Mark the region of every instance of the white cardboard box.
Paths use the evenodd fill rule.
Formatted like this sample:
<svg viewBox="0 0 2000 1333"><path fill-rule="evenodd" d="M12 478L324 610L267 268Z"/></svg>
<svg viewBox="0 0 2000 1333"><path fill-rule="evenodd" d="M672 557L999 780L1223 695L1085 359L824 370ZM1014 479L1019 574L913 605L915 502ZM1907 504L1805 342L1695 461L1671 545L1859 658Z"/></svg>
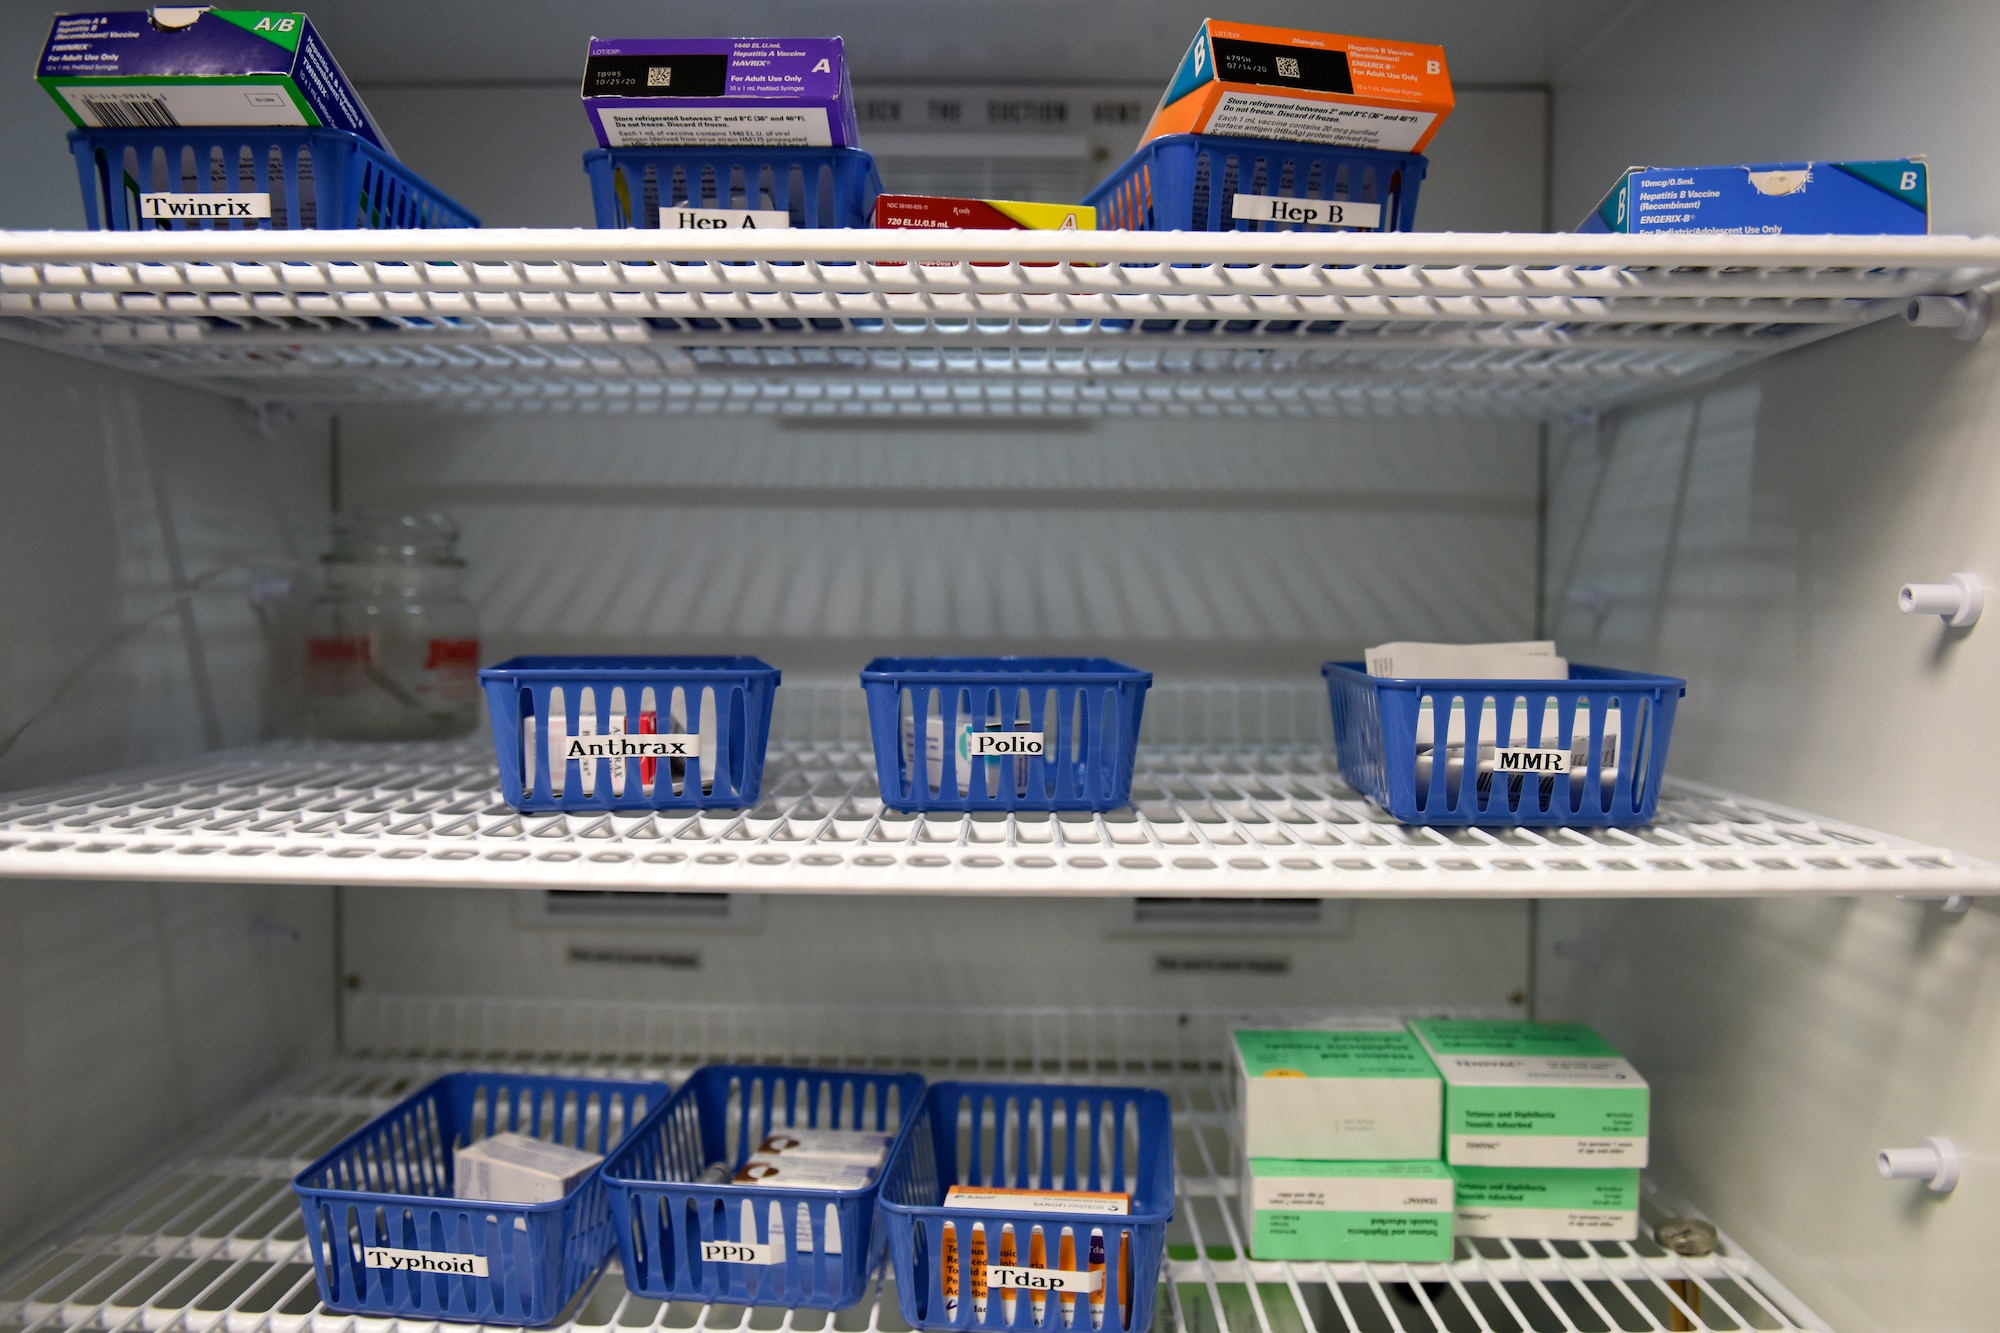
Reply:
<svg viewBox="0 0 2000 1333"><path fill-rule="evenodd" d="M515 1133L502 1133L455 1149L455 1194L461 1199L530 1204L556 1202L567 1196L604 1160L600 1155Z"/></svg>
<svg viewBox="0 0 2000 1333"><path fill-rule="evenodd" d="M1420 1043L1396 1020L1359 1020L1300 1029L1243 1029L1232 1033L1231 1048L1247 1157L1353 1161L1437 1159L1440 1155L1443 1093L1440 1077Z"/></svg>

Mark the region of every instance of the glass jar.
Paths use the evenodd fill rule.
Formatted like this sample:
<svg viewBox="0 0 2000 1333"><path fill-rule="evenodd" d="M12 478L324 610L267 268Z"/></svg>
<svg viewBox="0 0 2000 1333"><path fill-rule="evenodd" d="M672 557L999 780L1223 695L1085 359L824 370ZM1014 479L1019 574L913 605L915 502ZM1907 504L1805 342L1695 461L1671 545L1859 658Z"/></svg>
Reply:
<svg viewBox="0 0 2000 1333"><path fill-rule="evenodd" d="M333 548L322 560L325 586L309 613L304 691L309 731L319 737L358 740L409 740L451 737L467 733L479 722L479 648L475 612L460 587L465 563L456 555L457 524L441 511L418 514L366 510L340 514L334 520Z"/></svg>

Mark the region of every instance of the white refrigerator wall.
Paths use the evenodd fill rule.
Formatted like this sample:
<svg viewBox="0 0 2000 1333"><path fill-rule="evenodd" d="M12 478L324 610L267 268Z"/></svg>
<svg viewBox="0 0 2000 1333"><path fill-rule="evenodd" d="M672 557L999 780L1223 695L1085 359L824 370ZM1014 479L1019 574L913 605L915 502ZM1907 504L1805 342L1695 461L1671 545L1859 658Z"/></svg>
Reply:
<svg viewBox="0 0 2000 1333"><path fill-rule="evenodd" d="M1897 587L1966 569L2000 577L2000 343L1967 346L1894 324L1843 336L1718 384L1551 434L1544 623L1573 658L1680 673L1690 680L1671 769L1990 857L1999 853L1988 758L2000 737L2000 629L1956 630L1896 611ZM1657 1170L1712 1213L1842 1331L1989 1328L2000 1282L1988 1255L2000 1214L1992 1177L2000 1156L2000 917L1984 905L1957 919L1919 902L1547 903L1538 918L1537 1013L1597 1022L1655 1082ZM1554 218L1580 218L1624 165L1930 155L1936 231L1991 233L2000 221L1990 130L2000 102L1988 65L2000 42L2000 11L1989 5L1727 4L1637 5L1554 91ZM1875 1176L1875 1152L1950 1134L1971 1154L1965 1183L1947 1198Z"/></svg>
<svg viewBox="0 0 2000 1333"><path fill-rule="evenodd" d="M296 579L325 538L325 426L260 433L240 405L33 349L0 344L0 430L0 787L15 788L261 739L290 714L288 675L272 647L297 617ZM17 882L0 883L0 1255L14 1251L282 1072L332 1049L333 903L329 890Z"/></svg>

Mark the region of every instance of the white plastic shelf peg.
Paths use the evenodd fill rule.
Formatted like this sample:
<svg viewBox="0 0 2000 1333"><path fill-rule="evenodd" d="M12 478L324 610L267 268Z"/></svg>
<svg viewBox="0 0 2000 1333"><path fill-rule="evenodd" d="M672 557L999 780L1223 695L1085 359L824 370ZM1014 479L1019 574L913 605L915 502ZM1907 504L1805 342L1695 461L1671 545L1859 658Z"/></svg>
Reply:
<svg viewBox="0 0 2000 1333"><path fill-rule="evenodd" d="M1878 1155L1878 1170L1885 1179L1913 1179L1926 1181L1928 1189L1936 1193L1948 1193L1955 1189L1962 1176L1962 1159L1956 1144L1948 1137L1933 1136L1925 1138L1921 1147L1884 1149Z"/></svg>
<svg viewBox="0 0 2000 1333"><path fill-rule="evenodd" d="M1899 592L1899 607L1903 613L1936 615L1944 619L1949 626L1956 628L1970 627L1977 622L1983 610L1984 586L1980 575L1968 572L1955 572L1943 584L1914 583L1903 585Z"/></svg>

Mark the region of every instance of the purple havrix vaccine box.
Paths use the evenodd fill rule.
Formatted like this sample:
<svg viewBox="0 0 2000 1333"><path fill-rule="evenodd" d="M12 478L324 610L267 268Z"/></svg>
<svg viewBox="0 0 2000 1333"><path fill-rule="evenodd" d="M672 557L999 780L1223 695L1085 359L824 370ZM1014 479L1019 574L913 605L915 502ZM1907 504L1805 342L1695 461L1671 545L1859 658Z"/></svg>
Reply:
<svg viewBox="0 0 2000 1333"><path fill-rule="evenodd" d="M605 147L728 146L854 147L858 138L852 94L840 38L638 39L591 39L581 95L599 143Z"/></svg>

